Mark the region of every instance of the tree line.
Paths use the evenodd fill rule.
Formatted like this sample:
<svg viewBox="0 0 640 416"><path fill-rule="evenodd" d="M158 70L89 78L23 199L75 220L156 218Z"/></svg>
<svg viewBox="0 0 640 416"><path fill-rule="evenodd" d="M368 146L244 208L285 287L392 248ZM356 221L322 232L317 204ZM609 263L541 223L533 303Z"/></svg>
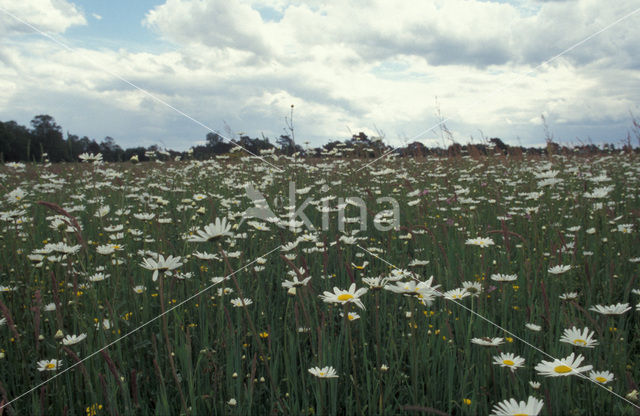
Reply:
<svg viewBox="0 0 640 416"><path fill-rule="evenodd" d="M0 122L0 163L9 162L76 162L82 153L101 154L104 161L111 162L126 161L134 158L141 162L149 160L154 157L175 159L187 157L199 160L205 160L217 155L226 154L239 150L257 155L264 151L272 151L289 156L295 154L312 157L337 156L376 157L391 151L400 156L420 157L429 155L454 157L464 155L479 156L493 154L513 155L559 153L571 153L590 154L614 151L616 146L606 143L601 149L592 144L568 147L559 145L548 138L546 148L529 148L508 146L499 138L485 139L484 143L463 145L453 142L447 147L428 148L420 142L412 142L403 147L393 148L384 144L382 138L371 138L361 132L344 141L334 140L320 147L311 148L298 145L290 135L281 135L272 144L268 137L252 138L244 135L229 141L219 134L211 132L206 135L204 144L193 147L186 152L162 149L156 145L123 149L109 135L99 142L86 136L81 137L69 133L64 137L62 129L50 115L37 115L30 122L30 127L22 126L14 121ZM631 144L632 132L640 144L640 122L633 118L634 126L621 150L639 152Z"/></svg>

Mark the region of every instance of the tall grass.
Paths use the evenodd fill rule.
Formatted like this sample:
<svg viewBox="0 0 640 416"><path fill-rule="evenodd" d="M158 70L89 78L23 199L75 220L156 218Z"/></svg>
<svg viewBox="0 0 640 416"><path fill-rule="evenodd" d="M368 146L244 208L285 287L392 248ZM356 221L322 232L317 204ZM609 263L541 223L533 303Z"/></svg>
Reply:
<svg viewBox="0 0 640 416"><path fill-rule="evenodd" d="M597 370L610 370L616 378L605 386L623 397L637 387L639 346L637 338L638 261L639 161L618 155L607 160L556 157L549 166L545 160L441 159L381 161L356 174L357 160L305 161L290 167L287 159L272 160L286 170L282 174L253 159L159 164L53 165L2 166L2 234L0 256L1 312L6 321L1 331L0 397L8 414L403 414L424 413L489 414L496 403L512 397L524 401L529 395L544 399L543 414L636 414L632 405L578 376L541 378L533 368L548 357L487 322L495 323L554 357L563 358L575 351ZM277 215L285 220L289 178L295 170L297 189L312 187L296 201L334 196L329 205L335 208L339 197L361 197L368 205L367 231L355 233L357 245L340 240L337 209L330 213L329 229L322 231L322 213L312 204L304 212L318 229L313 240L300 242L292 251L271 250L305 235L264 222L269 231L257 230L240 216L251 204L241 185L250 182L260 189ZM488 320L476 317L453 301L438 298L427 308L417 298L371 288L361 299L365 307L324 303L319 295L334 288L367 287L362 277L389 276L394 267L411 270L422 282L432 275L442 292L472 281L481 284L482 292L458 301ZM207 243L189 243L185 236L222 216L234 223L233 236ZM376 204L378 196L392 196L400 202L400 230L380 231L373 226L373 215L390 207ZM182 257L184 265L152 282L152 272L139 265L153 253ZM563 330L574 326L593 330L600 344L591 350L560 342ZM76 254L45 253L41 266L26 256L56 241L81 246ZM514 371L493 364L494 354L512 351L525 359L525 366ZM588 308L626 301L635 308L621 315L603 316ZM82 224L78 234L68 224L52 229L56 205ZM281 283L294 275L313 279L289 294ZM315 378L308 368L334 366L339 378ZM60 359L63 366L55 371L37 371L38 360ZM87 333L86 340L64 347L57 331L64 335ZM500 346L484 347L470 341L482 337L505 337ZM540 186L540 173L553 169L561 182ZM465 243L475 237L491 237L496 245L483 248ZM591 198L585 194L605 185L614 186L605 198ZM97 245L118 244L122 249L106 256L96 252ZM490 277L497 273L517 275L514 282L495 282ZM555 276L547 271L553 265L572 265L569 271ZM231 299L249 297L252 304L234 308ZM218 259L198 260L194 251L214 253ZM360 209L347 205L345 217L357 217ZM110 277L91 283L89 277L100 271ZM560 300L560 294L577 291L576 300ZM137 220L136 213L155 213L152 220ZM18 200L11 192L19 187L27 193ZM617 231L621 224L632 224L631 233ZM425 265L408 267L413 259L430 261ZM100 207L109 206L108 215L94 216ZM525 328L527 322L542 326L538 332ZM11 401L46 380L45 384L17 400ZM348 312L358 312L360 319L348 320ZM360 227L347 223L347 234ZM132 289L139 285L147 287L141 294ZM213 285L211 278L229 276ZM116 341L87 360L82 359ZM43 310L53 302L55 311ZM529 381L542 383L536 390Z"/></svg>

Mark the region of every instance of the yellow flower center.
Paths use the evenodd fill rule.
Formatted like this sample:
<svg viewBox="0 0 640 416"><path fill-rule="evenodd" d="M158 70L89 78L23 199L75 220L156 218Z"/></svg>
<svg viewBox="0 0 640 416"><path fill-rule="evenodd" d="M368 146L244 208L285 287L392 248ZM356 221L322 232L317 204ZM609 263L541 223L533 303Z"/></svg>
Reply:
<svg viewBox="0 0 640 416"><path fill-rule="evenodd" d="M577 344L585 346L587 345L587 342L585 340L581 339L576 339L573 341L574 345L579 345Z"/></svg>
<svg viewBox="0 0 640 416"><path fill-rule="evenodd" d="M51 363L47 363L49 364L46 364L45 368L48 369L53 369L55 368L55 364Z"/></svg>
<svg viewBox="0 0 640 416"><path fill-rule="evenodd" d="M353 298L354 298L354 296L348 293L344 294L342 294L337 297L338 300L341 301L345 302Z"/></svg>
<svg viewBox="0 0 640 416"><path fill-rule="evenodd" d="M527 414L521 413L517 413L519 414L515 414L514 416L528 416Z"/></svg>
<svg viewBox="0 0 640 416"><path fill-rule="evenodd" d="M508 359L504 359L506 360L503 360L503 364L511 366L515 364L514 361Z"/></svg>
<svg viewBox="0 0 640 416"><path fill-rule="evenodd" d="M322 377L326 376L325 375L325 372L319 372L319 376Z"/></svg>
<svg viewBox="0 0 640 416"><path fill-rule="evenodd" d="M564 365L559 365L554 368L554 372L562 374L567 373L572 371L572 368L568 366Z"/></svg>
<svg viewBox="0 0 640 416"><path fill-rule="evenodd" d="M608 380L605 378L600 376L595 378L597 382L604 383Z"/></svg>

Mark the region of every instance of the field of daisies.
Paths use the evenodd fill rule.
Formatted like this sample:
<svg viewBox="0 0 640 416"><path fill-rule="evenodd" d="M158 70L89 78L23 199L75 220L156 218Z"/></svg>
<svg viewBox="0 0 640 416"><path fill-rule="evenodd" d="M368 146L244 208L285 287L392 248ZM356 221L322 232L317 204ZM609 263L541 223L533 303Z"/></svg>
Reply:
<svg viewBox="0 0 640 416"><path fill-rule="evenodd" d="M99 155L84 155L82 164L0 164L0 413L80 415L163 414L435 414L531 414L638 414L640 373L639 305L640 301L640 160L626 155L512 159L502 157L443 159L386 158L360 170L368 161L339 157L308 160L265 154L262 159L234 155L213 160L111 164L101 163Z"/></svg>

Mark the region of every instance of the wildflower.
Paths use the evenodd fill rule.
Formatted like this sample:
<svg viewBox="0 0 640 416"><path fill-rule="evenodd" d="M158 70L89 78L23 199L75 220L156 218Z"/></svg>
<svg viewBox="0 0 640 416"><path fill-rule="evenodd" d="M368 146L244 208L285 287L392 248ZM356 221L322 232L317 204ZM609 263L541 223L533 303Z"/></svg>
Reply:
<svg viewBox="0 0 640 416"><path fill-rule="evenodd" d="M604 315L620 315L630 310L631 308L628 303L619 303L615 305L609 305L605 306L601 305L596 305L589 308L591 310Z"/></svg>
<svg viewBox="0 0 640 416"><path fill-rule="evenodd" d="M483 248L489 246L494 245L494 241L490 238L476 237L478 238L471 239L467 239L465 243L465 244L470 245L475 245Z"/></svg>
<svg viewBox="0 0 640 416"><path fill-rule="evenodd" d="M97 163L102 162L103 158L102 154L100 153L95 154L91 153L85 153L87 152L83 153L78 156L79 158L82 162L90 162Z"/></svg>
<svg viewBox="0 0 640 416"><path fill-rule="evenodd" d="M552 362L544 360L535 367L535 370L539 372L541 375L554 377L563 376L568 376L593 369L591 365L580 367L579 366L585 358L581 354L576 357L573 352L569 356L563 359L556 359Z"/></svg>
<svg viewBox="0 0 640 416"><path fill-rule="evenodd" d="M230 231L231 225L227 223L227 219L225 218L222 219L216 218L215 222L205 226L203 230L198 230L196 235L188 237L188 242L207 242L216 240L223 236L227 236L231 235Z"/></svg>
<svg viewBox="0 0 640 416"><path fill-rule="evenodd" d="M517 275L497 274L492 274L491 276L491 280L502 282L514 281L517 279Z"/></svg>
<svg viewBox="0 0 640 416"><path fill-rule="evenodd" d="M586 193L583 195L587 198L598 199L602 199L607 197L607 195L615 188L612 186L607 186L603 187L595 188L592 193Z"/></svg>
<svg viewBox="0 0 640 416"><path fill-rule="evenodd" d="M470 293L465 290L467 289L461 288L457 288L445 292L443 295L444 298L448 300L458 300L471 295L470 294Z"/></svg>
<svg viewBox="0 0 640 416"><path fill-rule="evenodd" d="M54 371L61 367L62 367L62 360L53 359L51 360L44 360L38 361L37 366L38 364L38 371L42 372L43 371Z"/></svg>
<svg viewBox="0 0 640 416"><path fill-rule="evenodd" d="M243 298L245 299L239 298L238 298L231 300L231 302L234 307L244 307L249 305L253 303L253 301L249 298Z"/></svg>
<svg viewBox="0 0 640 416"><path fill-rule="evenodd" d="M204 252L194 251L193 256L201 260L220 260L220 258L215 254Z"/></svg>
<svg viewBox="0 0 640 416"><path fill-rule="evenodd" d="M539 332L542 328L539 325L531 323L527 323L526 322L525 327L533 331Z"/></svg>
<svg viewBox="0 0 640 416"><path fill-rule="evenodd" d="M110 210L109 204L105 206L101 206L98 210L94 215L95 217L102 218L109 214Z"/></svg>
<svg viewBox="0 0 640 416"><path fill-rule="evenodd" d="M475 338L471 339L471 342L479 345L486 346L496 346L502 344L504 341L504 339L500 337L491 338L487 337L482 337L484 338Z"/></svg>
<svg viewBox="0 0 640 416"><path fill-rule="evenodd" d="M313 367L307 370L311 373L311 374L319 378L338 378L336 371L333 367L329 366L321 368L317 367Z"/></svg>
<svg viewBox="0 0 640 416"><path fill-rule="evenodd" d="M67 346L75 344L80 342L85 339L86 339L87 335L86 333L83 333L79 335L67 335L62 341L63 345Z"/></svg>
<svg viewBox="0 0 640 416"><path fill-rule="evenodd" d="M462 284L464 289L470 294L475 297L478 297L483 290L482 285L478 282L467 281L463 281Z"/></svg>
<svg viewBox="0 0 640 416"><path fill-rule="evenodd" d="M539 414L544 404L543 401L532 396L529 396L527 401L522 401L518 402L514 399L505 400L493 406L491 416L499 416L520 415L535 416Z"/></svg>
<svg viewBox="0 0 640 416"><path fill-rule="evenodd" d="M633 224L618 224L617 227L617 231L620 232L627 234L631 233L633 230Z"/></svg>
<svg viewBox="0 0 640 416"><path fill-rule="evenodd" d="M569 343L576 346L584 347L588 348L592 348L598 344L597 340L593 339L594 333L592 332L590 333L588 328L586 327L581 331L574 327L570 329L565 329L563 335L560 339L561 342Z"/></svg>
<svg viewBox="0 0 640 416"><path fill-rule="evenodd" d="M536 381L529 381L529 385L534 389L539 389L541 385L541 383Z"/></svg>
<svg viewBox="0 0 640 416"><path fill-rule="evenodd" d="M309 281L311 280L311 276L305 278L301 281L299 281L297 275L294 275L293 279L290 281L286 280L282 283L282 287L290 289L290 288L294 288L304 286L306 286Z"/></svg>
<svg viewBox="0 0 640 416"><path fill-rule="evenodd" d="M356 289L355 283L352 283L348 290L341 290L334 286L334 292L325 291L323 295L320 296L324 302L331 303L338 303L343 304L350 303L354 303L362 309L366 309L359 298L369 290L365 288Z"/></svg>
<svg viewBox="0 0 640 416"><path fill-rule="evenodd" d="M555 265L557 266L550 267L548 270L549 273L554 274L561 274L566 272L571 269L571 265Z"/></svg>
<svg viewBox="0 0 640 416"><path fill-rule="evenodd" d="M98 272L100 273L96 273L89 277L89 280L92 282L96 282L101 281L106 279L111 275Z"/></svg>
<svg viewBox="0 0 640 416"><path fill-rule="evenodd" d="M558 296L562 300L572 300L577 299L578 295L578 293L576 292L566 292Z"/></svg>
<svg viewBox="0 0 640 416"><path fill-rule="evenodd" d="M159 272L167 273L171 270L173 270L183 265L180 261L182 257L174 257L170 255L165 259L163 255L158 255L156 259L150 258L144 259L140 265L144 268L154 271L152 279L153 281L157 280Z"/></svg>
<svg viewBox="0 0 640 416"><path fill-rule="evenodd" d="M525 359L516 355L512 353L501 353L500 355L494 356L494 364L510 368L512 372L518 368L523 366Z"/></svg>
<svg viewBox="0 0 640 416"><path fill-rule="evenodd" d="M133 286L133 291L137 294L142 294L145 290L146 292L146 287L142 285L138 285L134 287Z"/></svg>
<svg viewBox="0 0 640 416"><path fill-rule="evenodd" d="M360 315L358 313L352 312L348 312L347 317L347 318L349 321L353 321L359 319L360 319ZM341 312L339 316L344 317L344 313Z"/></svg>
<svg viewBox="0 0 640 416"><path fill-rule="evenodd" d="M614 374L608 371L594 371L592 370L589 374L589 378L594 381L603 384L605 384L614 380Z"/></svg>
<svg viewBox="0 0 640 416"><path fill-rule="evenodd" d="M98 329L103 328L101 329L107 330L111 328L113 324L109 319L103 319L103 320L101 323L96 321L95 327Z"/></svg>
<svg viewBox="0 0 640 416"><path fill-rule="evenodd" d="M437 289L441 286L439 285L432 286L433 280L433 275L427 281L417 281L413 280L405 282L399 281L394 282L394 285L385 285L383 289L408 296L415 296L426 306L430 306L434 301L436 296L441 296L441 293Z"/></svg>
<svg viewBox="0 0 640 416"><path fill-rule="evenodd" d="M237 404L237 402L235 398L232 398L226 403L231 406L236 406Z"/></svg>

